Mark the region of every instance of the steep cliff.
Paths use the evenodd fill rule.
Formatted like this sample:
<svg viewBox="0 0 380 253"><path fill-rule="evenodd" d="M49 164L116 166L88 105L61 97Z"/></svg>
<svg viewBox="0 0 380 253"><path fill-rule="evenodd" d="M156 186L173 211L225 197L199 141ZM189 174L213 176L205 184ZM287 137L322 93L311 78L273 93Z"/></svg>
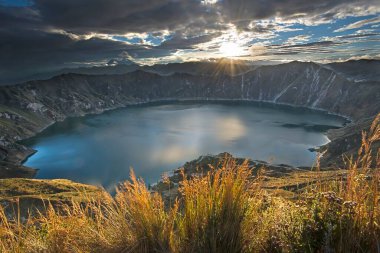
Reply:
<svg viewBox="0 0 380 253"><path fill-rule="evenodd" d="M323 110L349 117L355 121L371 117L380 111L380 83L375 81L367 82L355 82L325 66L314 63L293 62L274 66L262 66L239 75L217 74L199 74L177 73L169 75L161 75L140 70L122 75L96 75L66 74L42 81L33 81L18 85L0 87L0 159L15 164L20 164L22 160L33 152L15 142L33 135L54 122L63 120L67 117L96 113L115 108L133 104L164 100L187 99L207 100L216 99L250 100L306 107Z"/></svg>

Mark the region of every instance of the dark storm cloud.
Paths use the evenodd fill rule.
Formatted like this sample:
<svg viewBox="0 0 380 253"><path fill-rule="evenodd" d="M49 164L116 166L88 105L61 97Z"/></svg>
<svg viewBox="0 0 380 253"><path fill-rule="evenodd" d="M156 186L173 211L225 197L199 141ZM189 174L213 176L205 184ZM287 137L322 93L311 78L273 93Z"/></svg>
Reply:
<svg viewBox="0 0 380 253"><path fill-rule="evenodd" d="M316 0L312 1L298 0L220 0L215 4L205 5L199 0L82 0L35 0L35 7L40 13L46 23L77 33L97 32L106 33L145 32L166 29L170 30L185 29L191 26L196 26L198 21L203 21L203 28L209 28L220 23L233 23L241 29L247 29L251 21L272 17L291 18L314 16L319 19L330 20L339 12L346 11L346 7L351 5L368 7L380 5L377 0Z"/></svg>
<svg viewBox="0 0 380 253"><path fill-rule="evenodd" d="M331 9L336 6L343 3L354 2L354 0L316 0L312 1L296 0L275 0L263 1L261 0L257 1L235 0L225 0L221 1L221 5L225 13L233 20L256 19L262 19L274 16L274 15L283 17L302 13L322 13L326 11Z"/></svg>
<svg viewBox="0 0 380 253"><path fill-rule="evenodd" d="M41 27L42 23L36 10L28 8L10 7L4 7L0 6L0 30L4 31L5 30L11 30L17 28L28 29L32 29L36 28Z"/></svg>
<svg viewBox="0 0 380 253"><path fill-rule="evenodd" d="M177 34L171 39L164 42L159 46L156 48L167 49L174 49L172 48L181 49L193 49L195 45L207 42L215 38L220 36L222 33L220 32L216 32L216 33L198 36L196 37L186 38L181 34Z"/></svg>
<svg viewBox="0 0 380 253"><path fill-rule="evenodd" d="M93 62L99 62L112 58L122 59L124 54L131 55L135 57L155 57L158 55L164 56L170 53L166 50L159 50L146 46L128 45L124 43L115 41L97 38L93 38L84 40L77 40L63 34L59 34L30 30L28 31L15 29L11 31L0 31L0 83L11 83L21 81L25 77L44 72L55 71L62 68L80 66L80 63Z"/></svg>
<svg viewBox="0 0 380 253"><path fill-rule="evenodd" d="M219 2L224 18L235 24L241 28L246 28L247 20L253 20L269 18L276 16L285 19L292 19L302 17L316 18L320 20L331 20L336 14L345 14L342 12L353 12L346 7L352 5L363 7L378 6L380 5L379 0L315 0L311 1L299 0L259 0L255 1L243 0L224 0ZM354 12L350 14L355 14Z"/></svg>
<svg viewBox="0 0 380 253"><path fill-rule="evenodd" d="M264 23L256 22L263 18L279 17L285 20L308 17L326 20L332 20L339 10L343 16L347 6L362 6L366 11L366 6L380 6L379 0L317 0L311 1L293 0L220 0L213 4L206 1L196 0L34 0L25 5L12 5L0 3L0 84L12 81L36 73L67 67L75 66L80 63L107 62L111 59L118 59L124 55L129 55L135 58L164 57L175 53L179 49L195 49L197 44L208 42L217 37L230 28L231 22L241 30L258 34L263 33L275 33L278 28L276 23ZM155 47L147 45L131 45L122 41L114 41L111 35L123 35L129 33L134 33L158 35L170 34L167 40ZM294 53L302 47L314 49L318 45L307 45L292 49ZM290 53L291 48L277 48L279 53ZM319 47L322 51L323 46L334 46L325 44ZM111 36L105 37L98 34L107 34ZM89 34L96 34L89 40ZM214 49L219 46L215 43Z"/></svg>
<svg viewBox="0 0 380 253"><path fill-rule="evenodd" d="M185 47L210 37L209 35L186 39L184 33L197 34L204 30L199 28L205 25L212 14L204 15L208 10L203 7L199 1L192 1L148 0L144 1L136 0L81 0L36 0L32 6L16 7L0 6L0 84L23 80L23 76L28 76L36 73L74 66L79 63L102 61L117 58L126 53L136 58L163 57L175 52L180 47ZM163 30L168 30L174 33L180 28L181 32L172 42L164 44L159 48L155 48L145 45L129 45L123 42L97 38L87 39L84 35L92 33L120 34L134 32L152 32L156 34ZM196 27L184 29L192 23ZM217 25L211 22L212 26Z"/></svg>
<svg viewBox="0 0 380 253"><path fill-rule="evenodd" d="M170 30L174 30L180 27L185 27L195 22L199 19L202 20L215 18L215 12L211 12L200 3L202 2L195 0L147 0L143 1L139 0L65 0L35 0L35 6L40 12L45 22L77 33L86 33L90 32L109 33L147 32L166 29Z"/></svg>

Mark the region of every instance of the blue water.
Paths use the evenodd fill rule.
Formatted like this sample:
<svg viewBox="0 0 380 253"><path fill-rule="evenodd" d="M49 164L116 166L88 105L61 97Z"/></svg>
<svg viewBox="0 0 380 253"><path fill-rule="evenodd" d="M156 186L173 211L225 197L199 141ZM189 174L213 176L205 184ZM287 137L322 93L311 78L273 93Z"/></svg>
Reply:
<svg viewBox="0 0 380 253"><path fill-rule="evenodd" d="M228 152L238 157L246 157L278 163L284 163L297 166L311 166L317 155L307 149L328 143L325 133L328 128L343 126L345 120L327 114L302 110L266 107L249 104L212 103L208 104L193 102L130 107L107 112L102 114L69 119L55 124L23 143L39 151L26 161L25 165L39 169L37 178L65 178L86 183L99 184L111 190L117 182L128 179L130 167L148 183L155 183L164 172L172 170L201 155Z"/></svg>

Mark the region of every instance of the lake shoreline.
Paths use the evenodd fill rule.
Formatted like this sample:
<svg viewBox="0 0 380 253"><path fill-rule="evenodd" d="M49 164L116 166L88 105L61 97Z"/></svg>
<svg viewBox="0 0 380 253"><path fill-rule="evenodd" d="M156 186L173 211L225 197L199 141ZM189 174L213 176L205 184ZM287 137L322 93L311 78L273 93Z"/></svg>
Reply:
<svg viewBox="0 0 380 253"><path fill-rule="evenodd" d="M174 98L169 98L165 99L159 99L147 101L142 101L128 104L120 107L106 108L100 111L92 112L85 114L77 116L68 116L61 120L53 122L43 127L37 132L32 135L18 141L16 142L29 150L25 154L24 152L13 154L9 156L22 157L16 161L16 164L20 164L22 165L26 163L30 157L34 155L38 151L21 144L25 141L32 138L41 133L49 127L53 125L58 122L62 122L70 118L81 118L86 116L97 115L109 112L126 109L126 108L142 106L147 107L156 105L160 105L182 103L201 103L205 104L220 103L235 103L251 105L257 106L257 105L271 108L288 109L294 109L304 111L317 112L337 117L345 120L346 121L342 128L348 124L355 122L351 117L330 112L327 110L302 106L294 105L286 103L280 103L268 101L253 100L243 99L211 99L189 98L182 99ZM33 168L27 167L29 168L38 171L38 168ZM329 138L329 142L331 141Z"/></svg>
<svg viewBox="0 0 380 253"><path fill-rule="evenodd" d="M332 128L341 127L346 121L340 117L334 116L323 112L312 110L305 108L299 108L280 105L276 105L265 103L260 103L253 101L244 101L216 100L210 101L188 100L179 101L177 100L172 100L168 101L156 101L148 103L142 103L136 104L113 110L109 110L103 113L103 117L98 117L99 114L87 115L90 117L84 120L83 122L82 117L73 117L67 118L68 122L64 124L59 124L51 129L47 132L47 136L53 136L54 132L60 135L66 128L70 132L71 127L74 127L73 132L77 124L88 124L84 122L91 122L93 118L94 122L100 120L106 124L110 124L113 126L117 125L122 126L125 128L125 124L129 125L128 121L119 121L118 118L123 117L129 118L133 117L135 109L137 113L140 112L140 107L147 108L142 110L145 111L152 112L149 108L153 108L153 114L155 116L154 110L155 111L154 107L158 106L165 106L162 108L166 108L166 105L169 105L168 110L172 113L169 115L180 122L183 120L187 119L191 121L192 116L191 112L194 112L194 115L198 115L199 119L205 119L204 122L209 122L206 115L216 115L217 118L221 120L224 115L235 115L231 117L236 117L241 120L246 129L256 129L252 132L258 134L259 137L261 132L257 132L266 124L270 124L278 130L267 130L269 131L285 131L291 133L297 133L301 131L305 133L311 131L312 136L317 136L316 133L320 133L323 134L323 141L318 144L310 144L307 148L314 147L318 147L314 145L322 145L326 144L328 139L326 134L321 132L327 131L322 127L327 127L323 122L330 123ZM249 142L254 143L253 145L249 144L245 149L241 147L245 147L238 144L240 152L234 153L236 148L234 148L235 144L232 144L232 146L227 146L221 145L215 150L210 147L206 148L202 151L198 152L191 156L183 154L184 158L181 161L181 163L194 158L195 156L209 154L213 154L226 151L231 152L235 155L240 157L244 156L248 158L264 160L268 160L266 156L262 156L262 153L272 153L273 157L277 157L278 160L274 163L282 163L289 164L295 166L311 166L314 162L314 158L309 162L305 162L293 163L297 160L302 161L310 159L310 157L315 155L311 155L304 154L302 159L287 159L286 157L292 158L294 156L290 155L284 155L280 156L283 144L279 146L273 142L269 140L272 144L273 148L268 148L258 152L259 147L261 147L260 140L254 137L255 134L248 134L252 130L248 130L247 134ZM54 153L49 156L55 157L54 152L60 152L64 152L66 145L64 139L61 149L58 144L54 144L60 151L54 151L55 148L41 144L41 148L44 147L43 150L50 150L49 153ZM301 124L295 128L293 127L286 127L284 123L292 123ZM205 114L201 114L197 113L198 108L205 108L200 111L207 110L205 111L212 110ZM170 166L161 165L162 168L171 169L176 167L178 165L168 165ZM248 123L257 120L261 119L265 122L269 119L268 123ZM58 160L62 160L62 162L66 160L70 161L74 159L74 155L71 159L69 155L69 157L61 159L57 157ZM68 161L66 167L73 169L75 165ZM285 140L290 142L293 138L286 134ZM123 134L118 129L113 127L111 131ZM221 111L216 114L213 112L215 108L220 108ZM133 160L133 155L131 155L127 161L139 161L134 159ZM28 165L39 168L37 164L32 162ZM201 129L200 131L202 136L209 136L208 133L204 133ZM149 121L143 121L150 126L155 124ZM183 152L187 152L187 147L179 148ZM136 108L131 111L126 111L125 115L123 111L130 108ZM148 152L146 155L149 156L149 149L143 148L144 152ZM99 131L99 133L102 137L101 131L102 127L98 130L94 128L94 131ZM142 166L137 166L135 162L132 162L133 166L139 168ZM83 158L88 155L85 154L92 151L85 151ZM210 140L216 137L211 137L214 135L210 133ZM156 137L151 142L156 143L157 142ZM244 114L248 116L247 121L244 120L245 118ZM235 130L225 130L228 132L235 132ZM166 142L165 146L169 146L172 144ZM310 139L311 142L306 141L305 143L313 143L312 139ZM181 143L180 139L173 142ZM166 109L163 109L162 114L163 112L165 116ZM268 119L263 115L268 113ZM210 125L213 123L200 123L203 124ZM309 150L305 148L304 151L309 153ZM149 120L151 116L143 116L143 118L148 117ZM243 150L247 150L247 152L239 153ZM177 109L182 109L182 107L185 111L180 110L178 112ZM278 123L276 120L277 114L278 112ZM181 125L176 126L182 130ZM51 177L37 177L40 178L52 178ZM81 133L81 135L86 135L86 132ZM297 140L298 136L294 136L295 140ZM125 137L128 138L123 142L127 142L129 137ZM324 118L329 121L323 121L323 117ZM161 132L164 128L160 128L160 124L159 126ZM187 136L184 134L180 134L180 136ZM136 132L133 129L128 131ZM89 123L91 127L91 125L97 123ZM113 114L118 111L121 113ZM186 111L187 109L191 109L191 111ZM172 110L177 112L173 114ZM323 129L318 130L320 126ZM42 139L44 135L42 133L41 137ZM136 143L138 148L140 144ZM285 162L288 160L294 162ZM74 176L73 178L68 179L75 180ZM248 112L252 111L252 115ZM290 112L289 116L282 116L284 115L288 115ZM301 148L297 148L294 150L298 150ZM103 151L101 156L105 154ZM313 139L318 138L316 137L312 137ZM41 167L41 172L44 167ZM328 116L326 119L324 115ZM26 145L28 143L21 143ZM86 167L93 167L89 165ZM74 152L81 152L79 148L79 151ZM119 164L118 167L122 168ZM339 121L335 121L336 118ZM108 129L108 126L104 128ZM259 126L259 129L255 128ZM281 132L277 132L280 134L281 136ZM215 143L212 140L211 143ZM204 144L198 144L202 146ZM103 166L107 168L107 165ZM43 175L47 175L44 172ZM138 129L137 135L140 136L138 133ZM273 149L273 154L271 151ZM253 124L252 126L249 124ZM161 139L166 137L162 137ZM318 143L319 141L315 142ZM225 147L226 149L222 148Z"/></svg>

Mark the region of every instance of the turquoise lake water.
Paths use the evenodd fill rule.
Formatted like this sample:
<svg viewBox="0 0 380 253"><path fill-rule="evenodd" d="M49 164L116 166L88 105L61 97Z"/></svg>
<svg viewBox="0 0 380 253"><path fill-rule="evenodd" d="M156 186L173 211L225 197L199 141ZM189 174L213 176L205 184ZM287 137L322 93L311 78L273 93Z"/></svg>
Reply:
<svg viewBox="0 0 380 253"><path fill-rule="evenodd" d="M68 119L55 124L36 136L23 143L39 151L26 161L25 165L40 169L36 178L66 178L85 183L100 184L111 190L117 182L128 179L130 167L148 183L155 183L164 172L172 170L201 155L228 152L238 157L248 157L255 159L298 166L311 166L314 162L317 155L307 149L328 143L328 139L325 134L329 128L341 127L345 122L342 118L308 110L295 109L242 103L206 103L188 102L186 103L173 103L144 106L134 106L107 112L102 114Z"/></svg>

